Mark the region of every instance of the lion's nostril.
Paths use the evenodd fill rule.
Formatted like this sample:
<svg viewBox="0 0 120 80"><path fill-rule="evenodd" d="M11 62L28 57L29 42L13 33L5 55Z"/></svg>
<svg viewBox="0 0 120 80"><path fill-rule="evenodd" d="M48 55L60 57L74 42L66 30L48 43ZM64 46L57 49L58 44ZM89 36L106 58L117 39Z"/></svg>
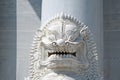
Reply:
<svg viewBox="0 0 120 80"><path fill-rule="evenodd" d="M65 40L63 39L59 39L55 42L60 46L66 45L65 44Z"/></svg>
<svg viewBox="0 0 120 80"><path fill-rule="evenodd" d="M66 44L68 47L69 43L70 42L65 42L65 46Z"/></svg>
<svg viewBox="0 0 120 80"><path fill-rule="evenodd" d="M56 42L52 42L52 45L55 46L58 44Z"/></svg>

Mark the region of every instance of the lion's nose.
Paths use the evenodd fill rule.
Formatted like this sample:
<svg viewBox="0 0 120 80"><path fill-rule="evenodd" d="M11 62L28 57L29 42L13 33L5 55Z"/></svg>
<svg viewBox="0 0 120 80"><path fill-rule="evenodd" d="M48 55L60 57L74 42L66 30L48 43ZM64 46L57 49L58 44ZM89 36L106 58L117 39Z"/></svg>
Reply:
<svg viewBox="0 0 120 80"><path fill-rule="evenodd" d="M65 40L61 39L59 39L56 41L59 46L63 46L65 44Z"/></svg>

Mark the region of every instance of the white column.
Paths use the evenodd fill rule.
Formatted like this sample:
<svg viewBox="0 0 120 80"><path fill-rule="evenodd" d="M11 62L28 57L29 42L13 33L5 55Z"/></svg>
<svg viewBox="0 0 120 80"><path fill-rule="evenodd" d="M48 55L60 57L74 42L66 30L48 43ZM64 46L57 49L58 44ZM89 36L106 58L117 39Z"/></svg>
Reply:
<svg viewBox="0 0 120 80"><path fill-rule="evenodd" d="M71 15L76 17L82 22L86 25L88 25L90 29L94 36L95 41L97 45L99 56L99 60L100 58L99 62L102 70L103 58L103 17L102 10L103 12L102 7L103 5L102 0L43 0L42 3L42 16L41 18L42 24L45 24L47 20L48 20L53 17L57 14L61 13L62 12L69 14L71 14Z"/></svg>

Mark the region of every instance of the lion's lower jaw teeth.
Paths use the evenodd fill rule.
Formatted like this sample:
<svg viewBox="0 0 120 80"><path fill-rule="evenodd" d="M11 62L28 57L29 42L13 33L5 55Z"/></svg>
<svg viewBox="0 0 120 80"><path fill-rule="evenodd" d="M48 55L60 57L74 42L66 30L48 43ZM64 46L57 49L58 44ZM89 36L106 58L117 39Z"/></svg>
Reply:
<svg viewBox="0 0 120 80"><path fill-rule="evenodd" d="M57 60L65 58L71 58L76 59L76 57L70 54L64 55L61 54L61 55L56 54L58 55L54 54L50 56L49 59L59 59Z"/></svg>

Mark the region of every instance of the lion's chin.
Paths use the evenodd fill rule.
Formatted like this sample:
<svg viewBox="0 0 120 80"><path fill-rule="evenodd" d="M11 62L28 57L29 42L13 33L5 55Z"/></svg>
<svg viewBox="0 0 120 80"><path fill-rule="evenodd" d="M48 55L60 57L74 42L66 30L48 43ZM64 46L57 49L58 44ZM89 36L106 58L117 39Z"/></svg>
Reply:
<svg viewBox="0 0 120 80"><path fill-rule="evenodd" d="M75 72L79 71L80 72L79 68L80 69L83 69L89 66L86 65L86 63L81 63L75 58L52 58L52 56L50 57L45 61L44 61L40 64L49 69L58 70L62 70L62 71L66 70L70 71L68 70L77 71ZM43 63L43 64L42 65L42 63Z"/></svg>
<svg viewBox="0 0 120 80"><path fill-rule="evenodd" d="M54 73L50 73L48 74L41 79L44 80L78 80L68 75L60 74Z"/></svg>

